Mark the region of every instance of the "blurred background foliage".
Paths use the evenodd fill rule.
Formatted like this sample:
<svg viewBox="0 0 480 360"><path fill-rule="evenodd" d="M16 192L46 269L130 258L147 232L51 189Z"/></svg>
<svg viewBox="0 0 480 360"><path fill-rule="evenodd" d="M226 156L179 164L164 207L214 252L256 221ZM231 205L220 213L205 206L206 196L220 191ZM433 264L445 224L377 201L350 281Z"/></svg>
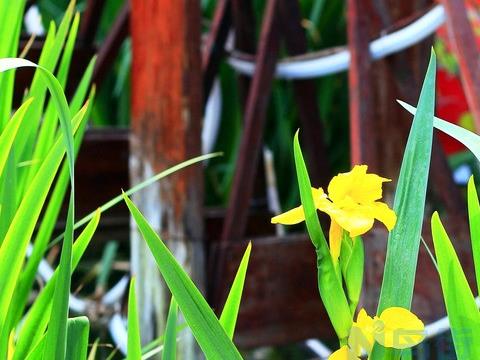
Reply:
<svg viewBox="0 0 480 360"><path fill-rule="evenodd" d="M238 147L242 130L242 119L243 113L239 96L237 76L227 63L222 63L219 79L222 93L221 123L214 151L224 151L224 157L211 160L206 169L206 206L225 206L227 202L235 167ZM279 193L283 209L295 206L298 200L298 190L296 184L292 179L294 173L293 156L291 143L295 132L299 126L297 107L294 100L291 81L275 81L271 95L265 132L265 145L273 151ZM347 74L342 74L316 79L318 103L324 128L324 140L328 149L328 156L333 173L347 169L349 152L348 137L348 97ZM91 118L92 125L96 127L128 127L130 114L129 107L130 88L131 44L129 39L124 42L113 67L99 88ZM346 44L345 1L307 0L300 0L304 28L308 39L309 52ZM107 0L105 5L95 42L100 46L125 2L117 0ZM68 4L68 0L41 0L37 2L45 26L52 19L58 22ZM201 0L203 34L208 33L217 0ZM266 0L253 0L257 39ZM77 9L82 12L86 5L86 0L78 0ZM287 56L283 50L280 56Z"/></svg>

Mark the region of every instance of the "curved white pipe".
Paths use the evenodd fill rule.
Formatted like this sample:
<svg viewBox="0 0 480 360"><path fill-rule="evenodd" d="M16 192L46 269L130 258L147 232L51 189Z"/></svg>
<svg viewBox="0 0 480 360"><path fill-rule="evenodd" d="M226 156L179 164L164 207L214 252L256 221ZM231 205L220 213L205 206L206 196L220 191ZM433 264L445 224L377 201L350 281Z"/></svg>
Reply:
<svg viewBox="0 0 480 360"><path fill-rule="evenodd" d="M381 37L371 42L369 47L371 55L374 60L383 58L389 55L405 49L421 41L432 34L445 22L446 18L445 10L442 5L437 5L420 18L401 29L390 34ZM347 70L350 64L350 54L348 50L342 50L331 55L316 58L285 62L280 61L277 65L275 75L276 78L285 79L300 79L320 77L337 73ZM245 75L253 76L255 69L255 63L250 61L231 56L227 62L238 72Z"/></svg>

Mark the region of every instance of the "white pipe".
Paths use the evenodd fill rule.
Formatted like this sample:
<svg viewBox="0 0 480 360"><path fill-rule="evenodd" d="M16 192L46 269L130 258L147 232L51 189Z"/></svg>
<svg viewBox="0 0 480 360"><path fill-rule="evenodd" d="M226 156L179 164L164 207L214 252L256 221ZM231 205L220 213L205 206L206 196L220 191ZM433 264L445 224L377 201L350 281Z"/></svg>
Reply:
<svg viewBox="0 0 480 360"><path fill-rule="evenodd" d="M125 276L120 279L118 283L113 286L107 293L105 293L100 302L105 305L113 305L120 301L128 285L129 277ZM69 306L72 311L80 314L85 313L91 301L87 299L86 300L82 299L70 294L69 302ZM50 265L46 260L42 259L40 262L37 273L46 283L50 280L54 273L54 271ZM26 255L30 257L32 250L32 245L28 244Z"/></svg>
<svg viewBox="0 0 480 360"><path fill-rule="evenodd" d="M101 300L102 305L112 306L119 302L123 296L128 286L130 280L129 276L125 275L109 290L109 291L104 294Z"/></svg>
<svg viewBox="0 0 480 360"><path fill-rule="evenodd" d="M217 77L214 82L208 98L207 104L206 104L201 137L202 139L202 154L207 154L213 152L214 147L216 142L219 128L222 108L222 96L220 82Z"/></svg>
<svg viewBox="0 0 480 360"><path fill-rule="evenodd" d="M418 43L432 34L445 22L446 18L445 10L442 5L437 5L420 18L401 29L390 34L381 37L371 42L369 47L371 55L374 60L383 58L391 54L398 52ZM348 50L342 50L334 54L311 59L304 59L296 61L280 61L277 65L275 75L276 78L285 79L300 79L321 77L345 71L349 68L350 62L350 54ZM245 75L253 76L255 69L255 62L249 61L232 56L228 59L228 63L238 72Z"/></svg>
<svg viewBox="0 0 480 360"><path fill-rule="evenodd" d="M108 328L113 341L118 349L125 355L127 354L127 347L128 337L124 320L120 313L115 313L110 320L108 324Z"/></svg>

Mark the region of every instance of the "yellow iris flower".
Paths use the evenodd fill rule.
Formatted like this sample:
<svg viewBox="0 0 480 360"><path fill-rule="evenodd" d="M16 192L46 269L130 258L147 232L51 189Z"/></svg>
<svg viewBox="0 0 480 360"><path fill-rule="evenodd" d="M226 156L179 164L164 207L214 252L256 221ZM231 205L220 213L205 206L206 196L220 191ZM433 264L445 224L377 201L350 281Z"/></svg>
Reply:
<svg viewBox="0 0 480 360"><path fill-rule="evenodd" d="M331 354L328 359L331 360L360 360L359 356L358 358L346 345L344 346L343 346L338 350Z"/></svg>
<svg viewBox="0 0 480 360"><path fill-rule="evenodd" d="M396 214L384 203L379 201L382 197L382 184L391 180L376 175L367 173L367 165L356 165L350 172L337 174L328 184L328 195L320 188L311 188L315 206L319 210L328 214L332 220L329 234L331 255L334 260L338 259L340 251L342 230L348 231L351 238L364 234L373 227L375 219L385 224L390 232L396 223ZM287 225L297 224L305 220L304 208L300 206L272 218L272 223L279 223Z"/></svg>
<svg viewBox="0 0 480 360"><path fill-rule="evenodd" d="M370 355L375 341L387 348L404 349L412 347L420 343L424 338L424 324L417 316L405 308L397 307L391 307L384 310L379 317L370 317L363 308L357 316L357 321L353 323L348 341L348 346L343 346L329 357L329 360L342 360L358 359L363 349Z"/></svg>

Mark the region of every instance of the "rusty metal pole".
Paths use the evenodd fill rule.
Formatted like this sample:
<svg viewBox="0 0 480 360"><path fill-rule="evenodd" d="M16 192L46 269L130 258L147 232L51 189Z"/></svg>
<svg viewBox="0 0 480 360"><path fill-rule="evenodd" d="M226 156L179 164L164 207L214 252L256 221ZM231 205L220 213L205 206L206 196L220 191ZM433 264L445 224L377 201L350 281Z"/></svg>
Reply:
<svg viewBox="0 0 480 360"><path fill-rule="evenodd" d="M133 56L132 65L132 130L130 142L130 176L132 186L168 167L199 154L201 150L201 119L202 97L200 42L200 1L132 0L131 27ZM204 247L202 241L202 166L194 166L165 179L132 198L196 283L199 287L204 288ZM131 253L132 273L137 276L138 307L141 312L142 339L145 343L163 331L170 294L160 277L151 255L136 227L131 226ZM179 357L187 359L195 358L195 348L193 338L187 334L180 342Z"/></svg>
<svg viewBox="0 0 480 360"><path fill-rule="evenodd" d="M348 44L351 56L351 63L349 73L350 120L350 144L351 164L368 164L372 172L378 170L375 123L373 115L371 61L369 49L369 14L365 10L368 6L369 0L348 0L347 22Z"/></svg>

